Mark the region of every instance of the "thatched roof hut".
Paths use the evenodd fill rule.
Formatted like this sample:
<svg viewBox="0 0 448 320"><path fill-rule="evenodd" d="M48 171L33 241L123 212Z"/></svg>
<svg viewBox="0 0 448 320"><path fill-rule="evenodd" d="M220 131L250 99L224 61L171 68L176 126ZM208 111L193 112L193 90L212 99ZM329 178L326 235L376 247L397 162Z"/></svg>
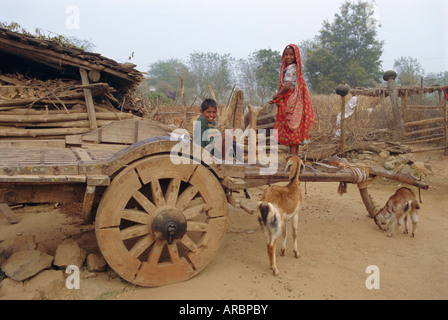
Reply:
<svg viewBox="0 0 448 320"><path fill-rule="evenodd" d="M135 69L136 65L129 63L119 63L98 53L91 53L78 48L61 45L58 41L42 39L31 35L23 34L0 28L0 139L20 137L62 137L66 135L90 132L112 121L132 116L128 113L121 116L117 109L121 111L133 110L131 94L143 78L143 74Z"/></svg>

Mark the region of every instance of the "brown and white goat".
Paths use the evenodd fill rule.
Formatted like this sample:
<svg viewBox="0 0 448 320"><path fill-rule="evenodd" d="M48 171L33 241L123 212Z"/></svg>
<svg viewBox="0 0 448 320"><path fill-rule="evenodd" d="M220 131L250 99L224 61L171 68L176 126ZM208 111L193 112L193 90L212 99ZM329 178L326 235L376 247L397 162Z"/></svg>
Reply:
<svg viewBox="0 0 448 320"><path fill-rule="evenodd" d="M279 275L276 263L276 258L275 254L277 241L282 233L283 236L281 251L284 256L286 248L286 222L292 219L292 226L294 246L293 251L297 259L300 255L297 246L298 214L302 206L302 196L299 184L299 174L303 168L303 161L297 156L292 156L288 158L285 171L290 167L289 183L285 186L270 186L265 190L257 207L258 220L262 229L263 229L267 239L267 250L270 261L270 265L274 275Z"/></svg>
<svg viewBox="0 0 448 320"><path fill-rule="evenodd" d="M402 187L395 192L388 200L385 206L375 215L374 220L375 222L381 230L390 230L387 236L390 237L394 235L399 227L404 223L405 225L405 229L404 233L407 234L409 229L408 224L409 217L412 219L413 227L412 236L415 237L417 230L418 217L417 212L420 208L415 195L411 189L404 187ZM389 223L386 222L390 219Z"/></svg>

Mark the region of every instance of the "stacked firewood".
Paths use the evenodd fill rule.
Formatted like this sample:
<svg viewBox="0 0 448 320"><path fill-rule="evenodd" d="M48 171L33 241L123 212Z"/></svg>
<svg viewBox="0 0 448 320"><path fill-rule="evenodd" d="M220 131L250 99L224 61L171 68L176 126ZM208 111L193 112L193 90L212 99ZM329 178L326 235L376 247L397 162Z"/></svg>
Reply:
<svg viewBox="0 0 448 320"><path fill-rule="evenodd" d="M80 134L92 131L89 123L84 90L89 88L92 94L98 128L111 122L135 117L127 111L135 111L135 106L130 106L132 99L116 99L114 88L107 83L93 83L83 86L80 81L60 78L45 80L30 78L22 74L15 74L0 74L0 139L5 139L21 137L35 137L56 138L74 134Z"/></svg>

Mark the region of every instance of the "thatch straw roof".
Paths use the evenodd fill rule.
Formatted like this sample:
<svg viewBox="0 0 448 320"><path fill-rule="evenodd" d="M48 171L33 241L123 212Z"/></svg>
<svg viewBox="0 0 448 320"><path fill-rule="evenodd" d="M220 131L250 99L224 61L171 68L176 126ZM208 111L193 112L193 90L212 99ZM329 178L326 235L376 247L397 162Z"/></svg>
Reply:
<svg viewBox="0 0 448 320"><path fill-rule="evenodd" d="M42 39L29 35L14 32L0 27L0 69L8 69L11 65L17 68L26 66L34 72L44 73L48 76L52 74L58 77L79 78L79 67L89 71L95 71L100 73L102 81L112 83L117 89L120 87L133 87L142 81L143 77L141 72L135 69L136 65L129 63L119 63L111 59L105 57L98 53L93 53L82 50L78 48L63 46L55 41ZM11 70L3 71L4 73L9 72L13 72Z"/></svg>

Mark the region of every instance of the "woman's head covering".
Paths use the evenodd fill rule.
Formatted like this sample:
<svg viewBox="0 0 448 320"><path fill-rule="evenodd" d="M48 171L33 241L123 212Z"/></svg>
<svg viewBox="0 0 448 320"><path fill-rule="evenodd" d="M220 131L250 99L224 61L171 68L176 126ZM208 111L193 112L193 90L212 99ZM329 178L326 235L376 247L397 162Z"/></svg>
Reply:
<svg viewBox="0 0 448 320"><path fill-rule="evenodd" d="M298 77L294 91L288 99L285 110L287 123L291 130L295 131L299 129L299 130L303 131L303 137L308 136L308 132L314 120L314 112L312 107L311 100L303 75L300 53L298 46L294 44L289 44L285 49L282 56L282 63L280 73L279 91L283 83L284 71L288 65L287 64L285 58L285 53L286 49L291 48L294 50L295 58L297 65L297 73Z"/></svg>

